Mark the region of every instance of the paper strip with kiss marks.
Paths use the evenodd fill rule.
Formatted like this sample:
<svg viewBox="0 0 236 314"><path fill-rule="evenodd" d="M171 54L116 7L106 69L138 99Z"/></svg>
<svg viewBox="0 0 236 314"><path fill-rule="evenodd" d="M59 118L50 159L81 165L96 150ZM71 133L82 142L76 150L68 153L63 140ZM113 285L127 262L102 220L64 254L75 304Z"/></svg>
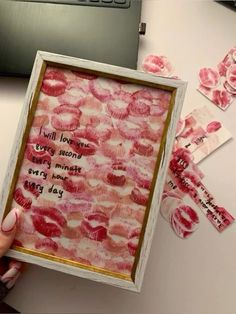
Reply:
<svg viewBox="0 0 236 314"><path fill-rule="evenodd" d="M196 170L196 166L191 159L189 151L185 149L179 149L172 153L172 158L169 165L170 170L169 174L173 184L167 184L170 193L171 187L172 185L172 190L174 190L176 194L183 197L183 193L189 195L196 204L202 211L213 225L219 232L223 231L228 226L233 223L235 219L224 207L220 206L213 195L209 191L202 182L200 173L198 171L193 171L194 168Z"/></svg>

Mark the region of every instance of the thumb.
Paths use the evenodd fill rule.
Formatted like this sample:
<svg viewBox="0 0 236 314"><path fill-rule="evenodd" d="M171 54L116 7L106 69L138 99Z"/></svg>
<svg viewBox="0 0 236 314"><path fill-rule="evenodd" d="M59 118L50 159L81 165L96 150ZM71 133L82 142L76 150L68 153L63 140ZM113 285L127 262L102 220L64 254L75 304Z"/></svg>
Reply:
<svg viewBox="0 0 236 314"><path fill-rule="evenodd" d="M15 208L11 210L5 218L2 223L0 233L0 257L2 257L7 251L10 247L14 239L16 231L16 225L20 215L20 210L16 208Z"/></svg>

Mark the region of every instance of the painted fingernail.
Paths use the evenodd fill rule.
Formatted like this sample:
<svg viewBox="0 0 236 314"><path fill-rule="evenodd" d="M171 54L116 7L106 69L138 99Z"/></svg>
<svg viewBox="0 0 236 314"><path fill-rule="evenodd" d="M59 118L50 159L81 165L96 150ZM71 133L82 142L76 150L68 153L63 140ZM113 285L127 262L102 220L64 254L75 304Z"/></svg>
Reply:
<svg viewBox="0 0 236 314"><path fill-rule="evenodd" d="M11 210L5 218L3 222L2 221L1 230L4 232L11 232L14 228L17 222L20 215L20 210L17 208L15 208Z"/></svg>
<svg viewBox="0 0 236 314"><path fill-rule="evenodd" d="M13 278L15 279L13 279L6 284L6 287L9 289L11 289L15 284L17 280L21 273L20 272Z"/></svg>
<svg viewBox="0 0 236 314"><path fill-rule="evenodd" d="M19 270L15 268L13 268L9 269L1 278L1 280L4 284L5 283L14 279L17 274L18 276Z"/></svg>

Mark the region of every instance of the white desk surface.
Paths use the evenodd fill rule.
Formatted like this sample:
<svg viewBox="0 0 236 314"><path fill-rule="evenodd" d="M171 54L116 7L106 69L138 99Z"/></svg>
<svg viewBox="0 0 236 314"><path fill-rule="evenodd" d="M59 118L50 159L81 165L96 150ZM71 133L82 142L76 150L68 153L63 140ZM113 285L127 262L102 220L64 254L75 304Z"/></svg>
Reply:
<svg viewBox="0 0 236 314"><path fill-rule="evenodd" d="M199 230L187 240L178 239L163 218L159 217L141 294L136 294L57 272L34 266L28 266L21 279L6 300L9 304L26 313L114 313L177 314L236 314L236 224L220 234L214 229L199 209L200 222ZM199 69L204 66L214 67L232 46L236 45L236 13L213 1L173 0L144 0L143 4L142 21L147 23L147 34L141 38L139 54L139 68L144 56L151 53L167 56L173 64L178 75L189 83L183 110L183 114L203 105L209 106L236 138L236 100L225 113L213 105L197 91ZM206 175L204 182L222 205L229 209L232 214L236 216L235 198L236 172L235 156L236 152L236 140L231 140L199 165ZM10 151L27 85L27 79L0 78L0 146L1 150L0 161L0 185L2 186Z"/></svg>

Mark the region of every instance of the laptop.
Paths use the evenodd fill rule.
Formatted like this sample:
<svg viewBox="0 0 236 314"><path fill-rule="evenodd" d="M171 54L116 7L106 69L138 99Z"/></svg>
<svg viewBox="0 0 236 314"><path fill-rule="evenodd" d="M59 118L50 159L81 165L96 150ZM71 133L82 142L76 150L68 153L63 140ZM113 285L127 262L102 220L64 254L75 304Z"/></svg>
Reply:
<svg viewBox="0 0 236 314"><path fill-rule="evenodd" d="M121 66L136 69L137 64L139 37L139 30L141 11L141 0L43 0L39 1L33 0L22 1L18 0L0 0L0 75L11 75L26 76L30 75L37 50L46 51Z"/></svg>

